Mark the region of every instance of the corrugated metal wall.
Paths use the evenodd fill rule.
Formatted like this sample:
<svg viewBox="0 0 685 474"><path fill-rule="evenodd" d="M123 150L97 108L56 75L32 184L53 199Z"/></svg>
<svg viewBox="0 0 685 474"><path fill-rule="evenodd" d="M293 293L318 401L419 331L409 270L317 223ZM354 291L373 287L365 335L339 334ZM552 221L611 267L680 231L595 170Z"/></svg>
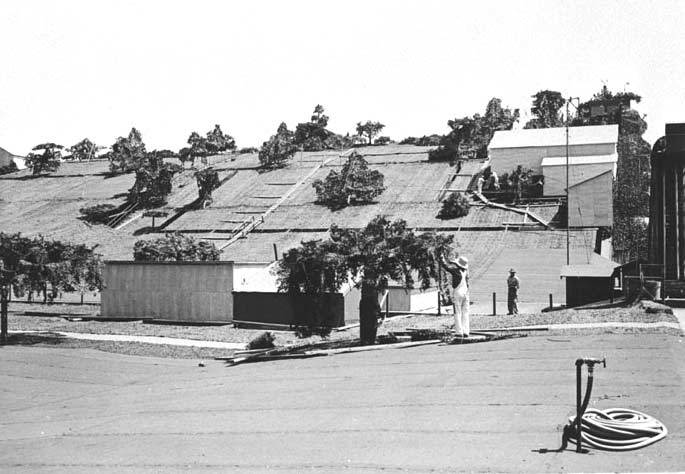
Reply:
<svg viewBox="0 0 685 474"><path fill-rule="evenodd" d="M101 297L101 317L106 318L148 318L183 321L221 321L230 322L233 318L233 262L106 262L103 274L104 286Z"/></svg>
<svg viewBox="0 0 685 474"><path fill-rule="evenodd" d="M586 227L609 226L613 225L613 196L612 192L613 178L611 171L606 173L572 187L569 189L569 225L572 227Z"/></svg>

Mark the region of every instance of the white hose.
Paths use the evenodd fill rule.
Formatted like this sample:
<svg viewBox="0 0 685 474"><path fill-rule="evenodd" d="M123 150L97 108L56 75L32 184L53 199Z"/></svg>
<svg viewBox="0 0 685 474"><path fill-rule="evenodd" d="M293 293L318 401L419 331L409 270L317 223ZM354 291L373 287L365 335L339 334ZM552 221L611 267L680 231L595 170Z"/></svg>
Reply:
<svg viewBox="0 0 685 474"><path fill-rule="evenodd" d="M658 420L646 414L633 410L622 408L616 408L601 410L589 408L585 411L581 418L582 422L582 442L584 446L589 446L599 449L611 451L624 451L638 449L654 443L664 438L668 432L667 428ZM569 417L570 424L575 427L575 417ZM578 441L573 436L568 439L574 444Z"/></svg>

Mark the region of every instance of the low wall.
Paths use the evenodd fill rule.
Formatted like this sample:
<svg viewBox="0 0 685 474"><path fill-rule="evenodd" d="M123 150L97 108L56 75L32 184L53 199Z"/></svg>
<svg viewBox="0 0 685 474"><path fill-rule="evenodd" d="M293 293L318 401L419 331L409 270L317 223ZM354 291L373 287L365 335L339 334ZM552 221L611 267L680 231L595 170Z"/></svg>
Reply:
<svg viewBox="0 0 685 474"><path fill-rule="evenodd" d="M120 318L141 319L146 318L195 322L230 322L233 318L233 262L128 262L107 261L103 273L103 289L101 293L101 318Z"/></svg>

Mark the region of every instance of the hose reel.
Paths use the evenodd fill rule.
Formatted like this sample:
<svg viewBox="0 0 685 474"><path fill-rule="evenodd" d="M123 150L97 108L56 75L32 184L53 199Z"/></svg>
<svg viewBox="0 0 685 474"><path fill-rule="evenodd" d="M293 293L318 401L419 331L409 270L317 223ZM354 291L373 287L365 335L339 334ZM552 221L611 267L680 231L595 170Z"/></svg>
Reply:
<svg viewBox="0 0 685 474"><path fill-rule="evenodd" d="M576 369L576 417L569 417L569 424L564 429L562 449L570 442L576 445L576 452L584 454L583 443L592 448L610 451L626 451L642 448L652 444L664 438L668 433L667 428L657 419L638 411L622 408L615 408L604 410L587 408L591 395L593 384L595 364L601 364L606 368L606 359L586 358L580 358L575 361ZM581 404L581 378L583 365L587 365L588 375L585 395Z"/></svg>

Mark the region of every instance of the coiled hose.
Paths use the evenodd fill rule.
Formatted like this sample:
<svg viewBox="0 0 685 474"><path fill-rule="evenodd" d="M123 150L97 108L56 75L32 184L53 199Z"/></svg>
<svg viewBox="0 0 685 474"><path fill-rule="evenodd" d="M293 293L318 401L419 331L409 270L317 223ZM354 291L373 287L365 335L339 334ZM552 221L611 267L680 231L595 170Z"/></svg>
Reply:
<svg viewBox="0 0 685 474"><path fill-rule="evenodd" d="M622 408L616 408L601 410L591 408L586 410L581 417L582 429L582 444L607 451L627 451L642 448L663 439L669 431L659 420L638 411ZM577 445L577 430L570 428L567 432L567 440ZM570 427L576 427L576 417L569 417Z"/></svg>

